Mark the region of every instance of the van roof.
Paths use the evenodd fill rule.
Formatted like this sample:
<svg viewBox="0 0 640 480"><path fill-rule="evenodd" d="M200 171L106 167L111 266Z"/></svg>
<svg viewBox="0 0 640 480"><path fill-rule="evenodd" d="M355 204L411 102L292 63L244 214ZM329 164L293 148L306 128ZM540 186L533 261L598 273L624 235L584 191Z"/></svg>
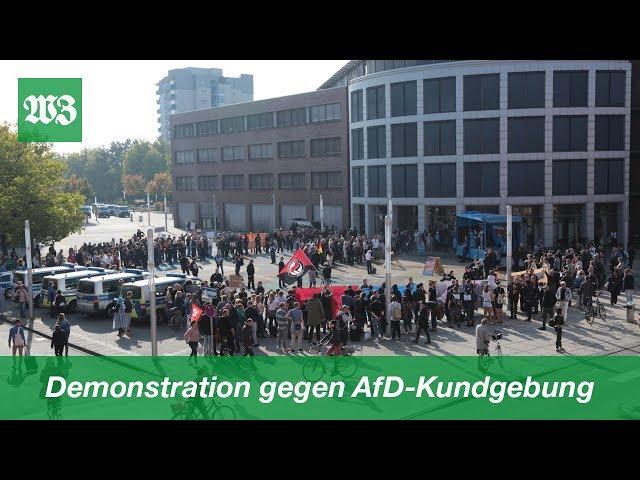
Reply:
<svg viewBox="0 0 640 480"><path fill-rule="evenodd" d="M161 284L176 283L180 283L180 281L184 281L184 279L177 277L173 277L168 276L164 277L160 277L155 279L155 285ZM148 280L137 280L139 281L125 283L125 285L144 286L148 285Z"/></svg>
<svg viewBox="0 0 640 480"><path fill-rule="evenodd" d="M39 273L47 273L62 272L71 270L73 271L72 267L59 266L56 266L52 267L48 267L34 268L33 271L34 274ZM25 273L28 271L25 269L23 270L16 270L16 273Z"/></svg>
<svg viewBox="0 0 640 480"><path fill-rule="evenodd" d="M138 274L132 273L126 273L121 273L109 274L105 275L103 274L89 278L84 280L89 280L93 282L113 280L122 279L129 279L133 277L138 276Z"/></svg>
<svg viewBox="0 0 640 480"><path fill-rule="evenodd" d="M47 279L50 280L56 280L70 278L79 278L94 277L103 273L90 270L85 270L83 271L77 271L52 275L43 277L43 280Z"/></svg>

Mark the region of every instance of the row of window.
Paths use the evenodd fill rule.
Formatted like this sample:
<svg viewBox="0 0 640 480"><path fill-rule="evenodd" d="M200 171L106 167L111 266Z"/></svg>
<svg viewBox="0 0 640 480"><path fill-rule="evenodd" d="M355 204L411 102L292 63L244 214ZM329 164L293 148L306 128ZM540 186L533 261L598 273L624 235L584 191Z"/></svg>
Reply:
<svg viewBox="0 0 640 480"><path fill-rule="evenodd" d="M545 196L544 173L545 161L508 161L508 196ZM498 197L500 193L500 162L472 162L464 164L464 197ZM552 195L587 195L587 160L553 160ZM451 163L424 165L424 197L456 197L456 163ZM624 159L595 159L594 194L620 194L624 192ZM410 198L418 196L418 165L391 165L392 185L392 197ZM368 182L367 197L387 197L387 166L367 166ZM365 197L364 176L364 167L352 167L352 188L354 197Z"/></svg>
<svg viewBox="0 0 640 480"><path fill-rule="evenodd" d="M534 117L508 117L508 153L545 152L545 116ZM488 118L484 119L464 119L464 154L500 154L499 130L500 126L500 118ZM553 116L553 152L587 151L587 115L578 116ZM443 121L423 122L424 156L456 155L456 119ZM624 151L625 131L625 115L595 115L595 151ZM417 156L417 123L391 124L391 157L408 157ZM386 126L367 127L368 158L384 158L386 154ZM365 158L364 145L364 129L351 129L352 160L361 160Z"/></svg>
<svg viewBox="0 0 640 480"><path fill-rule="evenodd" d="M195 190L195 180L197 177L197 190L216 190L220 189L220 183L222 189L243 189L245 184L244 175L240 174L238 175L210 175L194 177L192 176L181 176L175 177L176 190ZM311 189L343 188L342 172L338 171L336 172L311 172ZM303 190L307 188L307 173L280 173L278 176L278 189ZM274 189L274 176L271 172L266 174L248 174L249 189Z"/></svg>
<svg viewBox="0 0 640 480"><path fill-rule="evenodd" d="M210 148L194 150L176 151L174 157L176 165L183 164L215 162L220 158L224 161L244 160L247 151L249 160L261 160L273 158L273 144L269 143L262 144L253 144L246 146L228 146L220 148ZM342 145L340 136L331 138L311 139L309 143L310 156L316 157L329 156L340 156L342 152ZM302 157L306 156L305 140L278 142L277 147L278 158L289 158ZM221 151L221 157L218 156Z"/></svg>
<svg viewBox="0 0 640 480"><path fill-rule="evenodd" d="M508 74L508 109L545 108L545 71L537 72L513 72ZM500 110L500 74L484 74L463 76L463 111ZM554 71L553 76L553 107L588 107L588 71ZM423 80L423 110L425 114L456 111L456 77L445 77ZM626 94L626 71L596 71L596 85L595 106L600 107L624 107ZM366 101L363 97L363 90L358 90L351 93L351 122L361 122L364 117L363 104L367 104L367 120L385 118L385 85L366 88ZM391 117L417 115L417 81L395 82L390 84L391 106Z"/></svg>
<svg viewBox="0 0 640 480"><path fill-rule="evenodd" d="M274 112L270 112L205 121L178 125L174 125L174 138L180 138L209 135L221 133L225 134L264 128L288 126L331 121L341 119L341 110L339 102L314 106L290 109Z"/></svg>

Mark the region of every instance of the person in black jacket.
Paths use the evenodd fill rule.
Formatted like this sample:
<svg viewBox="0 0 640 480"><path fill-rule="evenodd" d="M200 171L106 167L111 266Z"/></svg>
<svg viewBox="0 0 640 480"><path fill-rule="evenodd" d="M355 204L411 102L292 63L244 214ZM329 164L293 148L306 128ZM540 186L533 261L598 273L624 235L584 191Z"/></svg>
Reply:
<svg viewBox="0 0 640 480"><path fill-rule="evenodd" d="M621 278L618 270L616 270L607 278L607 288L611 296L610 301L611 305L616 305L618 296L620 293L622 286L622 278Z"/></svg>
<svg viewBox="0 0 640 480"><path fill-rule="evenodd" d="M633 302L634 280L631 268L627 268L624 274L622 283L623 285L623 289L625 292L627 305L631 305Z"/></svg>
<svg viewBox="0 0 640 480"><path fill-rule="evenodd" d="M56 356L62 356L65 344L67 340L66 335L61 329L59 324L56 324L54 330L52 334L51 348L53 348Z"/></svg>
<svg viewBox="0 0 640 480"><path fill-rule="evenodd" d="M547 319L551 319L554 315L554 308L557 300L554 292L550 289L548 285L543 286L542 303L542 321L543 323L539 330L546 330L546 325Z"/></svg>
<svg viewBox="0 0 640 480"><path fill-rule="evenodd" d="M414 343L418 343L421 331L425 332L427 339L426 344L430 344L431 340L429 330L429 316L431 310L425 301L421 299L419 306L418 321L416 339L415 337Z"/></svg>
<svg viewBox="0 0 640 480"><path fill-rule="evenodd" d="M253 259L251 259L248 264L246 268L247 276L248 278L247 289L251 289L255 290L256 286L255 285L254 274L255 276L255 267L253 263Z"/></svg>
<svg viewBox="0 0 640 480"><path fill-rule="evenodd" d="M280 273L285 266L284 257L281 257L278 266L278 275L277 273L279 283L278 284L279 288L286 288L286 285L284 281L284 274L280 274Z"/></svg>

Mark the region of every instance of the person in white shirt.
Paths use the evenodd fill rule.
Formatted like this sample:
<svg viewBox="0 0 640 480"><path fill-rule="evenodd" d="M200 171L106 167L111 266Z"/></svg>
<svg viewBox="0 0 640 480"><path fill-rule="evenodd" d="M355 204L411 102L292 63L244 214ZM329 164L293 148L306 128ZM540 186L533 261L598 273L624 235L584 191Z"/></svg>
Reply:
<svg viewBox="0 0 640 480"><path fill-rule="evenodd" d="M488 321L487 318L483 318L480 323L476 327L476 344L477 354L480 355L488 353L488 349L491 339L487 325Z"/></svg>
<svg viewBox="0 0 640 480"><path fill-rule="evenodd" d="M562 281L556 293L557 305L560 308L562 308L562 314L565 319L567 319L568 305L571 298L571 290L566 286L566 282Z"/></svg>
<svg viewBox="0 0 640 480"><path fill-rule="evenodd" d="M391 321L391 329L392 341L395 337L396 333L399 341L401 335L400 322L402 318L401 309L401 305L398 301L397 297L395 295L392 301L389 306L389 309Z"/></svg>
<svg viewBox="0 0 640 480"><path fill-rule="evenodd" d="M369 248L366 253L365 255L365 259L367 267L367 272L368 274L372 274L372 259L373 257L372 252Z"/></svg>

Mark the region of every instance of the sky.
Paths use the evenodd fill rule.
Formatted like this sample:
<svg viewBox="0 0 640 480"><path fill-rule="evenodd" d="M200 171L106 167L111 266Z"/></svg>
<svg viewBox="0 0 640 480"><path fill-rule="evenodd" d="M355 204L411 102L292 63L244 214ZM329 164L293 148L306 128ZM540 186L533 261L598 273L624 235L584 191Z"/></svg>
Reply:
<svg viewBox="0 0 640 480"><path fill-rule="evenodd" d="M172 69L188 67L219 68L223 70L223 75L236 77L243 73L254 75L254 101L316 90L319 86L345 64L347 60L207 60L195 61L163 60L89 61L0 61L0 122L17 123L17 79L33 77L56 78L83 78L83 142L54 143L54 150L60 153L71 153L86 148L108 145L111 141L135 138L153 141L158 137L156 84Z"/></svg>

